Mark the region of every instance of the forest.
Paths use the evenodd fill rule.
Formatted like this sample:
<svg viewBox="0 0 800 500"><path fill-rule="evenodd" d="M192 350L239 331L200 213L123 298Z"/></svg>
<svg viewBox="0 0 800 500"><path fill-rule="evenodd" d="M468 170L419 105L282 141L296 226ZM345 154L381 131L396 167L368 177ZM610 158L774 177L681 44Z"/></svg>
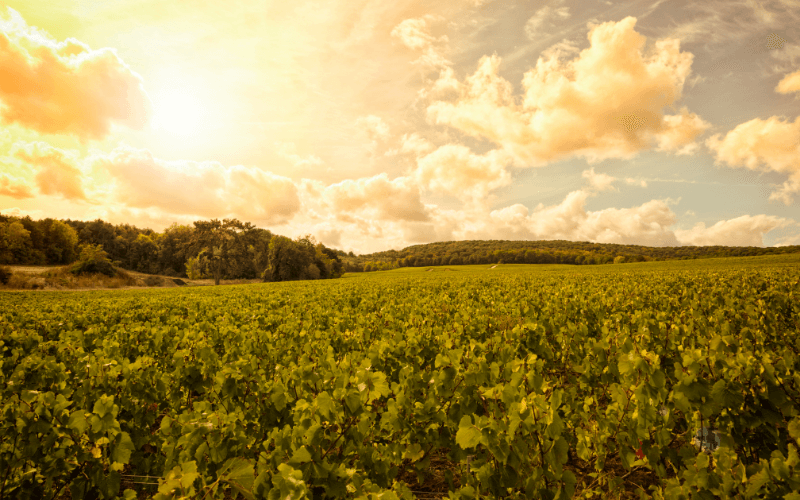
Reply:
<svg viewBox="0 0 800 500"><path fill-rule="evenodd" d="M327 247L309 235L292 239L235 219L196 221L191 225L173 224L160 233L126 224L112 224L102 220L84 221L20 218L0 215L0 265L67 265L79 259L81 252L90 247L105 253L113 265L126 270L177 277L227 279L261 279L268 281L336 278L347 272L367 272L409 267L450 266L466 264L495 264L510 263L588 265L652 261L783 254L800 252L800 246L765 247L695 246L661 247L564 241L520 241L486 240L453 241L414 245L406 248L359 255Z"/></svg>
<svg viewBox="0 0 800 500"><path fill-rule="evenodd" d="M0 216L0 265L65 265L76 261L82 255L104 253L113 265L120 268L144 273L196 279L205 277L213 278L217 284L222 279L262 279L266 281L284 281L300 279L322 279L339 277L343 272L342 264L336 252L315 241L311 236L291 239L234 219L195 221L192 226L173 224L161 233L125 224L114 225L98 219L90 222L68 220L17 218Z"/></svg>
<svg viewBox="0 0 800 500"><path fill-rule="evenodd" d="M545 241L472 240L441 242L411 246L398 251L392 250L344 258L345 271L362 271L385 270L400 267L420 267L469 264L496 264L500 263L535 264L567 264L572 265L617 264L635 262L783 254L800 252L800 246L762 247L700 246L656 247L567 241L563 240Z"/></svg>

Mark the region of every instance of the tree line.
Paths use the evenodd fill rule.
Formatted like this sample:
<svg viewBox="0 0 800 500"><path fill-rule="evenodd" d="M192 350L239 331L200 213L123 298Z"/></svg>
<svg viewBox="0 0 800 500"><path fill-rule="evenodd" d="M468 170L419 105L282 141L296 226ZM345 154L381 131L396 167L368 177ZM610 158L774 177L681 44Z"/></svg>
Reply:
<svg viewBox="0 0 800 500"><path fill-rule="evenodd" d="M19 218L0 215L0 264L62 265L75 262L89 244L97 247L86 254L97 255L101 249L116 266L139 272L189 278L213 277L217 283L222 279L263 279L269 281L336 278L346 272L365 272L407 267L509 263L589 265L664 260L763 255L800 252L800 246L768 247L694 246L665 247L577 242L561 240L543 241L474 240L441 242L409 246L401 250L391 250L360 255L326 247L309 235L293 240L235 219L196 221L191 225L174 224L160 233L126 224L115 225L99 219L94 221Z"/></svg>
<svg viewBox="0 0 800 500"><path fill-rule="evenodd" d="M344 272L339 253L317 242L310 235L293 240L235 219L196 221L191 225L174 224L160 233L126 224L115 225L102 220L84 221L20 218L0 215L0 264L45 265L65 265L76 261L82 255L104 255L115 265L121 268L138 272L196 279L208 277L219 283L221 279L262 279L266 281L337 278Z"/></svg>
<svg viewBox="0 0 800 500"><path fill-rule="evenodd" d="M392 250L356 256L351 254L343 255L344 268L346 272L366 272L405 267L423 267L448 265L513 263L524 264L557 264L586 265L668 260L677 260L720 257L751 256L800 252L800 246L764 247L698 246L661 247L564 241L565 240L536 241L472 240L443 242L410 246L401 250Z"/></svg>

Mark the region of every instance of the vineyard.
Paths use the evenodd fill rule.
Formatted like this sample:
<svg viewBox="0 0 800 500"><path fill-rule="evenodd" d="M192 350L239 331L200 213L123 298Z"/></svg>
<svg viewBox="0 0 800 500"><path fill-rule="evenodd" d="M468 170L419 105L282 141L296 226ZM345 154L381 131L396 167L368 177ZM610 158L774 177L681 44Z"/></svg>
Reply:
<svg viewBox="0 0 800 500"><path fill-rule="evenodd" d="M152 290L0 293L0 499L121 499L482 498L777 498L800 500L800 254L772 256L583 267L514 265L400 269L322 281Z"/></svg>

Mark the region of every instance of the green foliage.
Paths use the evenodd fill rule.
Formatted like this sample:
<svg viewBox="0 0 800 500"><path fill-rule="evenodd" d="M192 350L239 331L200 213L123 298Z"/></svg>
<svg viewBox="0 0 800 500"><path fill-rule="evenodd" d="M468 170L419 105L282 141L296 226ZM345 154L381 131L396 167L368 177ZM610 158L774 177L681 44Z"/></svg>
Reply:
<svg viewBox="0 0 800 500"><path fill-rule="evenodd" d="M766 258L571 268L544 266L463 267L458 274L405 269L338 280L126 292L0 294L0 494L4 498L302 498L410 498L434 484L441 497L460 498L796 498L800 492L800 329L800 261L796 255ZM692 440L703 427L717 433L720 447L705 451Z"/></svg>
<svg viewBox="0 0 800 500"><path fill-rule="evenodd" d="M70 272L76 275L97 273L112 277L116 275L116 271L108 257L108 255L100 245L82 245L79 260L69 267Z"/></svg>
<svg viewBox="0 0 800 500"><path fill-rule="evenodd" d="M30 234L20 222L15 220L4 222L0 222L0 264L7 264L25 261L26 248L30 247Z"/></svg>
<svg viewBox="0 0 800 500"><path fill-rule="evenodd" d="M586 242L562 241L533 241L474 240L441 242L410 246L401 250L392 250L357 256L340 253L347 272L379 271L402 267L421 267L469 264L496 264L503 263L592 265L613 263L705 258L729 256L749 256L792 253L800 252L800 246L772 247L734 247L712 246L652 247L633 245L605 244Z"/></svg>
<svg viewBox="0 0 800 500"><path fill-rule="evenodd" d="M8 283L12 275L12 271L9 267L5 266L0 266L0 284L4 285Z"/></svg>
<svg viewBox="0 0 800 500"><path fill-rule="evenodd" d="M203 276L202 270L204 265L200 257L194 257L186 260L185 266L186 270L186 274L189 279L201 279Z"/></svg>
<svg viewBox="0 0 800 500"><path fill-rule="evenodd" d="M275 235L269 243L268 266L263 275L264 281L285 281L303 279L318 279L320 275L320 268L315 265L314 260L315 254L314 243L307 237L293 241L286 237Z"/></svg>

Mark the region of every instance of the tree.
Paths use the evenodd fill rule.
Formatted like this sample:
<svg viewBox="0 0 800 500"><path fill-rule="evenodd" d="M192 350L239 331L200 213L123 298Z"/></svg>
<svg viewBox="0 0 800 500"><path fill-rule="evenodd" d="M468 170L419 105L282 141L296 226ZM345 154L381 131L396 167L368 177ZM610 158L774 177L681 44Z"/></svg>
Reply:
<svg viewBox="0 0 800 500"><path fill-rule="evenodd" d="M144 234L138 234L135 240L130 243L127 262L130 269L140 272L153 274L158 272L158 246L152 238Z"/></svg>
<svg viewBox="0 0 800 500"><path fill-rule="evenodd" d="M31 248L30 232L26 230L22 223L17 220L11 220L7 222L0 223L0 264L4 264L25 263L28 254Z"/></svg>
<svg viewBox="0 0 800 500"><path fill-rule="evenodd" d="M269 265L269 250L270 242L273 236L269 230L257 229L252 236L252 248L253 268L256 275L262 277Z"/></svg>
<svg viewBox="0 0 800 500"><path fill-rule="evenodd" d="M309 266L312 262L311 256L305 247L305 243L295 242L288 238L283 236L274 236L271 240L269 246L268 266L264 273L263 278L264 281L283 281L301 279Z"/></svg>
<svg viewBox="0 0 800 500"><path fill-rule="evenodd" d="M215 285L219 284L223 276L228 272L229 268L239 264L242 259L246 259L248 253L246 245L243 244L242 233L254 228L250 223L244 224L236 219L226 219L222 221L215 219L209 221L194 221L195 230L194 239L195 245L199 250L198 255L206 257L209 263L210 273L214 277Z"/></svg>
<svg viewBox="0 0 800 500"><path fill-rule="evenodd" d="M100 273L112 277L116 275L116 271L109 259L107 252L104 251L101 245L86 244L81 246L81 251L78 261L71 266L69 270L74 274L83 274Z"/></svg>
<svg viewBox="0 0 800 500"><path fill-rule="evenodd" d="M157 241L158 247L158 265L160 273L169 275L178 276L184 275L188 265L189 252L191 247L194 230L191 226L179 225L174 223L164 231Z"/></svg>
<svg viewBox="0 0 800 500"><path fill-rule="evenodd" d="M78 246L79 240L77 232L69 225L59 220L49 219L38 221L44 234L44 242L45 246L44 251L48 263L55 264L66 264L74 261L78 256Z"/></svg>

